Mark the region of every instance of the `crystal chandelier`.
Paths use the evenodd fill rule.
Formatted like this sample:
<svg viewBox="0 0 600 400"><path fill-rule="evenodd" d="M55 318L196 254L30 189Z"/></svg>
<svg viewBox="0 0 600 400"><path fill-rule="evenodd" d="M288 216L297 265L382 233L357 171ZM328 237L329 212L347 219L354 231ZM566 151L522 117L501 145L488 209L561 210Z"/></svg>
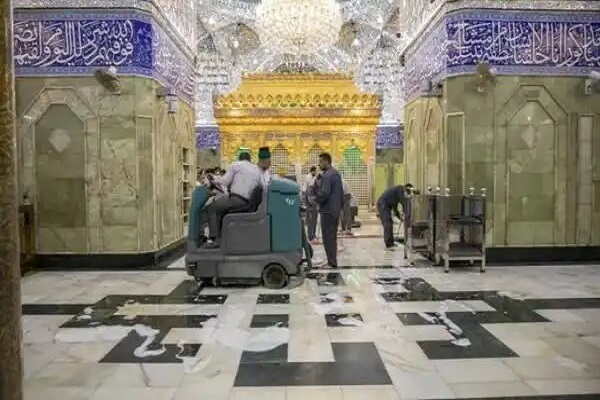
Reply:
<svg viewBox="0 0 600 400"><path fill-rule="evenodd" d="M313 54L332 46L337 42L342 22L342 17L338 3L334 0L262 0L256 11L256 25L263 45L270 48L274 53L295 55L297 56Z"/></svg>

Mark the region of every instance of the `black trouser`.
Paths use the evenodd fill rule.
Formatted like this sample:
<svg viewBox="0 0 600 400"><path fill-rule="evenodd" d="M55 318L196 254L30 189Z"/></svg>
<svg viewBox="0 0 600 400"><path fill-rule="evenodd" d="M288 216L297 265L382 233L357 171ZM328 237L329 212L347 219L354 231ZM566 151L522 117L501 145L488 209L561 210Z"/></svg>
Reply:
<svg viewBox="0 0 600 400"><path fill-rule="evenodd" d="M343 231L348 231L352 229L352 220L353 220L350 206L352 197L351 195L344 195L343 209L341 219L341 226Z"/></svg>
<svg viewBox="0 0 600 400"><path fill-rule="evenodd" d="M384 240L386 247L390 247L394 245L393 225L392 214L392 210L388 207L382 204L377 203L377 206L379 217L383 227L384 233Z"/></svg>
<svg viewBox="0 0 600 400"><path fill-rule="evenodd" d="M227 196L223 196L212 203L208 208L208 215L210 235L213 238L219 239L221 236L221 225L223 217L231 210L235 208L239 208L248 205L248 201L240 196L232 195Z"/></svg>
<svg viewBox="0 0 600 400"><path fill-rule="evenodd" d="M339 225L340 214L338 213L320 213L323 244L326 253L328 264L332 267L337 268L337 232Z"/></svg>
<svg viewBox="0 0 600 400"><path fill-rule="evenodd" d="M318 214L318 208L314 205L307 205L306 214L306 220L308 240L311 241L316 238L316 233Z"/></svg>

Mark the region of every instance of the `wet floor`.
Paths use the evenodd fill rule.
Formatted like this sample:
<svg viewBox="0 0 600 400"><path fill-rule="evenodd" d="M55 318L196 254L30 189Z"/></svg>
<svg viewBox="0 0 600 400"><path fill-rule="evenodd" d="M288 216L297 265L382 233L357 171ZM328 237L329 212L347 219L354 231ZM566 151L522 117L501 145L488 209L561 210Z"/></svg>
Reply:
<svg viewBox="0 0 600 400"><path fill-rule="evenodd" d="M170 269L159 271L62 271L40 272L23 279L26 400L81 399L167 399L171 400L272 399L439 399L535 397L541 399L595 399L600 398L600 268L593 266L490 267L485 275L475 269L457 269L446 275L439 268L407 266L400 252L385 252L379 238L344 239L339 271L313 271L302 285L291 290L273 291L260 287L199 288L182 272L180 260ZM321 248L317 248L317 257L323 257Z"/></svg>

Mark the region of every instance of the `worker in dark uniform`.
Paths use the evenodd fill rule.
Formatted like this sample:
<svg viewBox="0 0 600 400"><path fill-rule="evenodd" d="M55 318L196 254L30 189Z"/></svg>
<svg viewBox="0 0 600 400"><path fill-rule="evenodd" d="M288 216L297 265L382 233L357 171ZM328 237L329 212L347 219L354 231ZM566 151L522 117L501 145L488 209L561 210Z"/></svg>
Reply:
<svg viewBox="0 0 600 400"><path fill-rule="evenodd" d="M343 205L343 197L344 197L341 174L332 166L332 160L331 155L327 153L322 153L319 158L319 162L322 173L316 177L316 199L318 206L321 223L322 237L327 259L328 266L332 268L337 268L337 233L339 225L339 220Z"/></svg>
<svg viewBox="0 0 600 400"><path fill-rule="evenodd" d="M393 186L382 193L377 202L377 206L378 214L384 230L384 241L387 250L393 250L395 246L393 231L392 211L398 219L402 219L398 207L400 204L404 212L406 198L412 189L413 188L412 184L403 185Z"/></svg>

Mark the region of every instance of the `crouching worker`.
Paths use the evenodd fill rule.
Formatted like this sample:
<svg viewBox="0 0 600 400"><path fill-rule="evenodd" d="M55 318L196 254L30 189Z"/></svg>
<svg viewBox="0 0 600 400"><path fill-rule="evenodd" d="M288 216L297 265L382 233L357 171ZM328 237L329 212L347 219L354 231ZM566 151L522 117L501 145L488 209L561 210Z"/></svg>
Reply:
<svg viewBox="0 0 600 400"><path fill-rule="evenodd" d="M404 186L400 185L389 188L380 196L377 202L377 207L378 215L382 224L384 232L384 239L386 250L393 250L395 247L395 242L393 232L393 226L392 211L399 220L401 220L401 216L398 207L400 204L404 212L406 199L413 186L409 183Z"/></svg>
<svg viewBox="0 0 600 400"><path fill-rule="evenodd" d="M208 219L210 234L210 242L206 246L213 247L218 247L220 242L221 234L221 225L223 217L232 210L239 210L251 206L252 195L257 187L262 186L262 177L258 166L251 163L251 157L249 153L244 152L239 155L239 161L231 165L223 176L213 178L215 184L228 188L229 194L218 199L208 206Z"/></svg>

